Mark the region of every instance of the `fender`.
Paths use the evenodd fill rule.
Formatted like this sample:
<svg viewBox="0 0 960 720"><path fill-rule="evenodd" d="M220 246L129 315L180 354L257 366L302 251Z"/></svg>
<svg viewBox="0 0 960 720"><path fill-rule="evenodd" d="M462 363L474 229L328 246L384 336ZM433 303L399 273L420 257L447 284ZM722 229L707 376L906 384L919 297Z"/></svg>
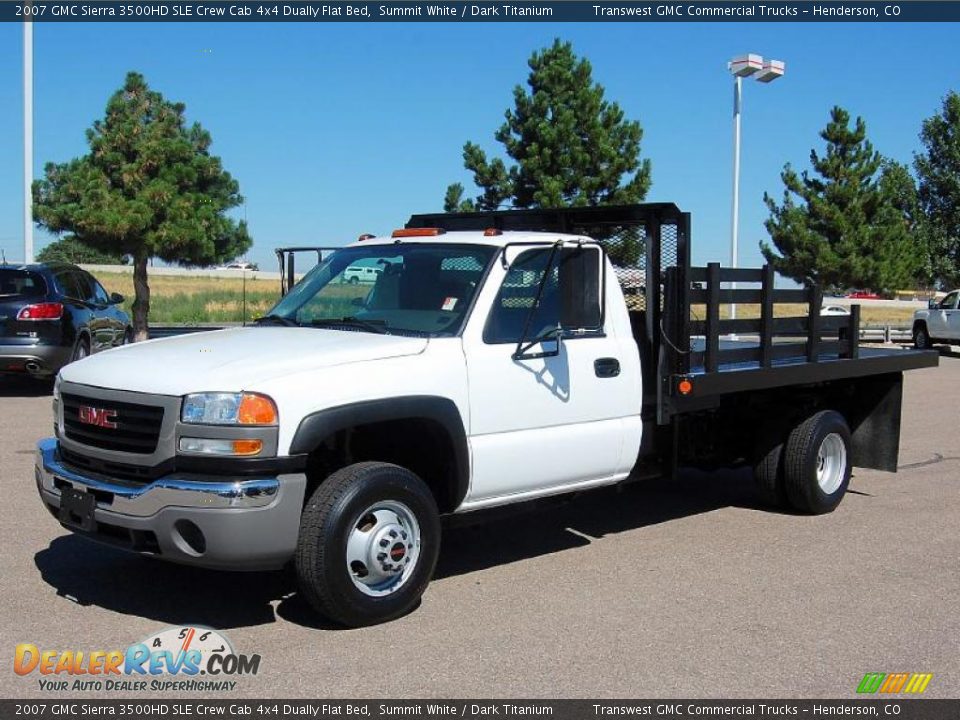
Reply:
<svg viewBox="0 0 960 720"><path fill-rule="evenodd" d="M324 409L308 415L302 419L291 443L289 455L308 454L333 433L356 426L393 420L416 419L428 419L436 422L447 431L453 449L455 486L453 495L454 503L450 510L458 506L466 495L469 485L469 452L466 434L462 418L456 404L446 397L425 396L402 396L366 401Z"/></svg>

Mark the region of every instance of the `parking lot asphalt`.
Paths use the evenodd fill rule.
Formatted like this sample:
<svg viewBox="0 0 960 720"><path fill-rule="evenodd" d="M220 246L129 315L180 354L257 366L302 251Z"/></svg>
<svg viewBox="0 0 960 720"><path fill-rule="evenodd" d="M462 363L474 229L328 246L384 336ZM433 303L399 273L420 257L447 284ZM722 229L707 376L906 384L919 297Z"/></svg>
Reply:
<svg viewBox="0 0 960 720"><path fill-rule="evenodd" d="M26 642L54 651L122 649L170 625L195 624L222 629L239 652L261 654L260 673L239 679L235 696L275 698L540 697L852 697L865 672L933 672L925 697L960 697L960 355L944 352L940 367L907 373L899 474L857 470L846 498L836 512L819 518L769 512L757 505L749 473L684 474L680 479L644 482L592 492L559 506L482 525L446 529L439 568L420 608L391 624L356 630L337 629L316 618L297 594L289 573L231 574L185 568L134 556L88 542L61 529L38 502L33 479L33 444L51 432L49 389L0 379L0 460L3 597L0 636L0 697L41 697L37 673L22 678L12 672L14 645ZM151 693L69 692L46 697L148 697Z"/></svg>

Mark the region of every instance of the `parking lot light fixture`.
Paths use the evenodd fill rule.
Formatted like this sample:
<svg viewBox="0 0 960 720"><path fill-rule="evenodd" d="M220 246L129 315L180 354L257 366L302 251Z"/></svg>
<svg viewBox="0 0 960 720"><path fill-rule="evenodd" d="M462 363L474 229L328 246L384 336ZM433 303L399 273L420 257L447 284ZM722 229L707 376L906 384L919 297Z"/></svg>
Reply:
<svg viewBox="0 0 960 720"><path fill-rule="evenodd" d="M734 129L733 181L731 227L731 268L738 268L739 185L740 177L741 115L742 105L742 80L746 77L752 77L760 82L767 84L784 75L785 62L777 60L765 60L758 54L746 54L735 57L728 62L728 69L734 77L734 90L733 111ZM730 319L736 319L736 304L732 302L730 310ZM731 282L731 287L735 289L737 284Z"/></svg>

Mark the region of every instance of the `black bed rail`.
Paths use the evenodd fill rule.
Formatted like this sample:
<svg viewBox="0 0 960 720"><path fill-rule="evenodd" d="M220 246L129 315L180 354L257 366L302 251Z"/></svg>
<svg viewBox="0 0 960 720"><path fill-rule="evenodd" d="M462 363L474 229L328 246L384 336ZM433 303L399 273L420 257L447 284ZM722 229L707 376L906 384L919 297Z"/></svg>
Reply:
<svg viewBox="0 0 960 720"><path fill-rule="evenodd" d="M769 368L778 360L801 359L814 364L824 358L857 359L859 350L860 305L853 305L849 316L821 316L822 290L816 285L800 289L776 289L774 269L767 264L762 269L721 268L719 263L711 263L705 267L691 267L683 284L672 270L667 270L667 291L672 300L668 308L676 315L665 324L666 343L665 369L669 374L682 375L695 370L709 373L718 371L723 365L738 363L756 363L759 368ZM720 306L728 303L760 305L760 318L720 319ZM774 306L786 303L807 304L807 314L797 317L775 317ZM721 348L721 335L747 335L741 347ZM697 305L704 305L704 319L690 319L691 311ZM759 284L760 288L741 288L721 287L725 283L744 283ZM702 337L702 350L693 340Z"/></svg>

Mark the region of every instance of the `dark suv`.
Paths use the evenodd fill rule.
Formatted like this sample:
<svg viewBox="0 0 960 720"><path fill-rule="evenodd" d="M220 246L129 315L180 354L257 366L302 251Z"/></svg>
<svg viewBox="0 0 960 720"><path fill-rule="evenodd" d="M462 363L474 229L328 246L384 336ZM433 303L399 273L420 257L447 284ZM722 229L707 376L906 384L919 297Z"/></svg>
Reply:
<svg viewBox="0 0 960 720"><path fill-rule="evenodd" d="M129 342L133 338L129 316L118 307L124 298L116 293L109 295L98 281L86 271L72 265L59 263L41 263L26 265L0 264L0 374L16 373L39 377L53 376L63 365L96 352Z"/></svg>

